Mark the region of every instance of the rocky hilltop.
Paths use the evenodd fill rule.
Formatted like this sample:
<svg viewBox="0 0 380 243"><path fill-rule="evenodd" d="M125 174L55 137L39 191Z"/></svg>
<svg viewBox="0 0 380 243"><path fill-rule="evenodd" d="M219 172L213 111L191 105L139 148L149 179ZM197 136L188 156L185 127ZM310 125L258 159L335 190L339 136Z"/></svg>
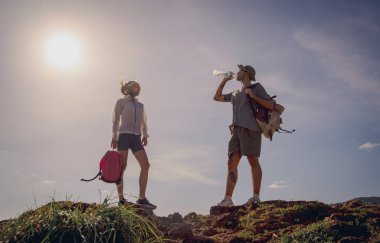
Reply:
<svg viewBox="0 0 380 243"><path fill-rule="evenodd" d="M368 204L380 204L380 197L357 197L359 198L355 198L351 200L356 200L361 201Z"/></svg>
<svg viewBox="0 0 380 243"><path fill-rule="evenodd" d="M178 215L171 215L167 218L160 218L160 222L167 227L161 228L168 237L179 241L184 239L184 242L355 242L380 241L380 205L369 205L359 201L354 200L339 204L328 205L315 201L269 201L263 202L258 205L253 204L231 207L212 207L209 215L199 215L191 213L182 218Z"/></svg>
<svg viewBox="0 0 380 243"><path fill-rule="evenodd" d="M52 202L34 210L28 210L17 218L6 220L0 222L0 242L39 242L44 240L48 242L82 242L86 241L97 242L380 242L380 205L372 204L367 204L363 201L353 200L342 203L329 205L316 201L266 201L259 204L249 204L232 207L211 207L209 215L190 213L184 216L177 213L172 214L167 217L160 217L155 215L150 211L133 204L129 204L125 206L114 206L107 204L90 204L66 201L62 202Z"/></svg>

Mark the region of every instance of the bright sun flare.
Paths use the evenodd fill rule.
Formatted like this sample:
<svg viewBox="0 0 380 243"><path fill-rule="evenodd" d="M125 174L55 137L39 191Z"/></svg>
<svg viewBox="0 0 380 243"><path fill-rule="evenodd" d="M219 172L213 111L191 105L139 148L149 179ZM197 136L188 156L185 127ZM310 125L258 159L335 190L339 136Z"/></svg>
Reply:
<svg viewBox="0 0 380 243"><path fill-rule="evenodd" d="M79 39L72 35L64 32L60 32L55 34L48 38L44 44L44 52L48 63L56 67L65 69L73 67L80 63L81 55L81 45Z"/></svg>

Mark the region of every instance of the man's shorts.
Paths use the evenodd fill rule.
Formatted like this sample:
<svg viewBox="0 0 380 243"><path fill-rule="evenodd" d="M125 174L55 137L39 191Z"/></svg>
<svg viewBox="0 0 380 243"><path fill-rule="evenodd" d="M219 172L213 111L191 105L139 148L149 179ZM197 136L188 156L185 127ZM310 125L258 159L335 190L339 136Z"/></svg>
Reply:
<svg viewBox="0 0 380 243"><path fill-rule="evenodd" d="M143 150L144 150L141 139L141 135L129 134L125 133L121 133L120 135L119 133L118 146L118 151L126 150L131 149L133 153Z"/></svg>
<svg viewBox="0 0 380 243"><path fill-rule="evenodd" d="M262 138L261 132L255 132L243 127L237 126L236 125L233 129L231 138L229 142L228 149L228 156L230 157L234 152L239 151L240 151L241 155L246 155L244 156L252 155L258 157L260 157L261 147L261 136Z"/></svg>

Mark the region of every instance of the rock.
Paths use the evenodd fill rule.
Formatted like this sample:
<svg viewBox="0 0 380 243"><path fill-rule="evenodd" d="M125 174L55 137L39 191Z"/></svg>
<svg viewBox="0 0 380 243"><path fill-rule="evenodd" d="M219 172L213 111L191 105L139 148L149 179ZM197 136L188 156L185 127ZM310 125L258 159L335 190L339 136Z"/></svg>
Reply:
<svg viewBox="0 0 380 243"><path fill-rule="evenodd" d="M351 214L338 213L334 213L329 216L331 217L328 217L329 220L334 221L350 221L355 220L355 216Z"/></svg>
<svg viewBox="0 0 380 243"><path fill-rule="evenodd" d="M213 227L211 227L203 231L203 235L208 236L216 235L218 233L216 229Z"/></svg>
<svg viewBox="0 0 380 243"><path fill-rule="evenodd" d="M339 243L356 243L367 242L368 240L362 237L361 237L348 236L344 237L337 242Z"/></svg>
<svg viewBox="0 0 380 243"><path fill-rule="evenodd" d="M351 208L357 208L365 205L364 204L362 201L356 200L351 200L349 201L348 201L342 204L346 207Z"/></svg>
<svg viewBox="0 0 380 243"><path fill-rule="evenodd" d="M192 221L196 220L198 215L194 212L190 212L192 213L189 213L182 218L187 221L187 220Z"/></svg>
<svg viewBox="0 0 380 243"><path fill-rule="evenodd" d="M205 237L197 236L196 236L186 239L183 240L182 243L212 243L216 242L212 240Z"/></svg>
<svg viewBox="0 0 380 243"><path fill-rule="evenodd" d="M182 215L177 212L173 213L175 214L171 214L167 217L170 218L173 223L183 223L183 220Z"/></svg>
<svg viewBox="0 0 380 243"><path fill-rule="evenodd" d="M243 205L241 206L224 207L220 206L214 206L210 208L210 215L218 215L226 213L235 213L239 210L241 209L245 209L246 207Z"/></svg>
<svg viewBox="0 0 380 243"><path fill-rule="evenodd" d="M225 213L216 217L214 223L213 222L214 227L217 227L229 229L233 229L237 227L239 222L239 218L236 214L232 213Z"/></svg>
<svg viewBox="0 0 380 243"><path fill-rule="evenodd" d="M181 239L187 239L193 237L193 234L189 226L190 225L184 224L180 224L180 225L173 228L169 230L167 234L170 238Z"/></svg>

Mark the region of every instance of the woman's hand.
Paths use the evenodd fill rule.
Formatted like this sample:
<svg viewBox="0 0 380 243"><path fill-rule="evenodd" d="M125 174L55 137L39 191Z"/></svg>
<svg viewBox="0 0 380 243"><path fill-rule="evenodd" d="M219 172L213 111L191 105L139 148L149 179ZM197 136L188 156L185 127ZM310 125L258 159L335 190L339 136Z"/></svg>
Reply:
<svg viewBox="0 0 380 243"><path fill-rule="evenodd" d="M142 145L145 146L147 146L148 142L148 138L147 137L143 137L142 141Z"/></svg>
<svg viewBox="0 0 380 243"><path fill-rule="evenodd" d="M111 145L112 148L115 149L118 147L118 141L114 140L112 140Z"/></svg>

